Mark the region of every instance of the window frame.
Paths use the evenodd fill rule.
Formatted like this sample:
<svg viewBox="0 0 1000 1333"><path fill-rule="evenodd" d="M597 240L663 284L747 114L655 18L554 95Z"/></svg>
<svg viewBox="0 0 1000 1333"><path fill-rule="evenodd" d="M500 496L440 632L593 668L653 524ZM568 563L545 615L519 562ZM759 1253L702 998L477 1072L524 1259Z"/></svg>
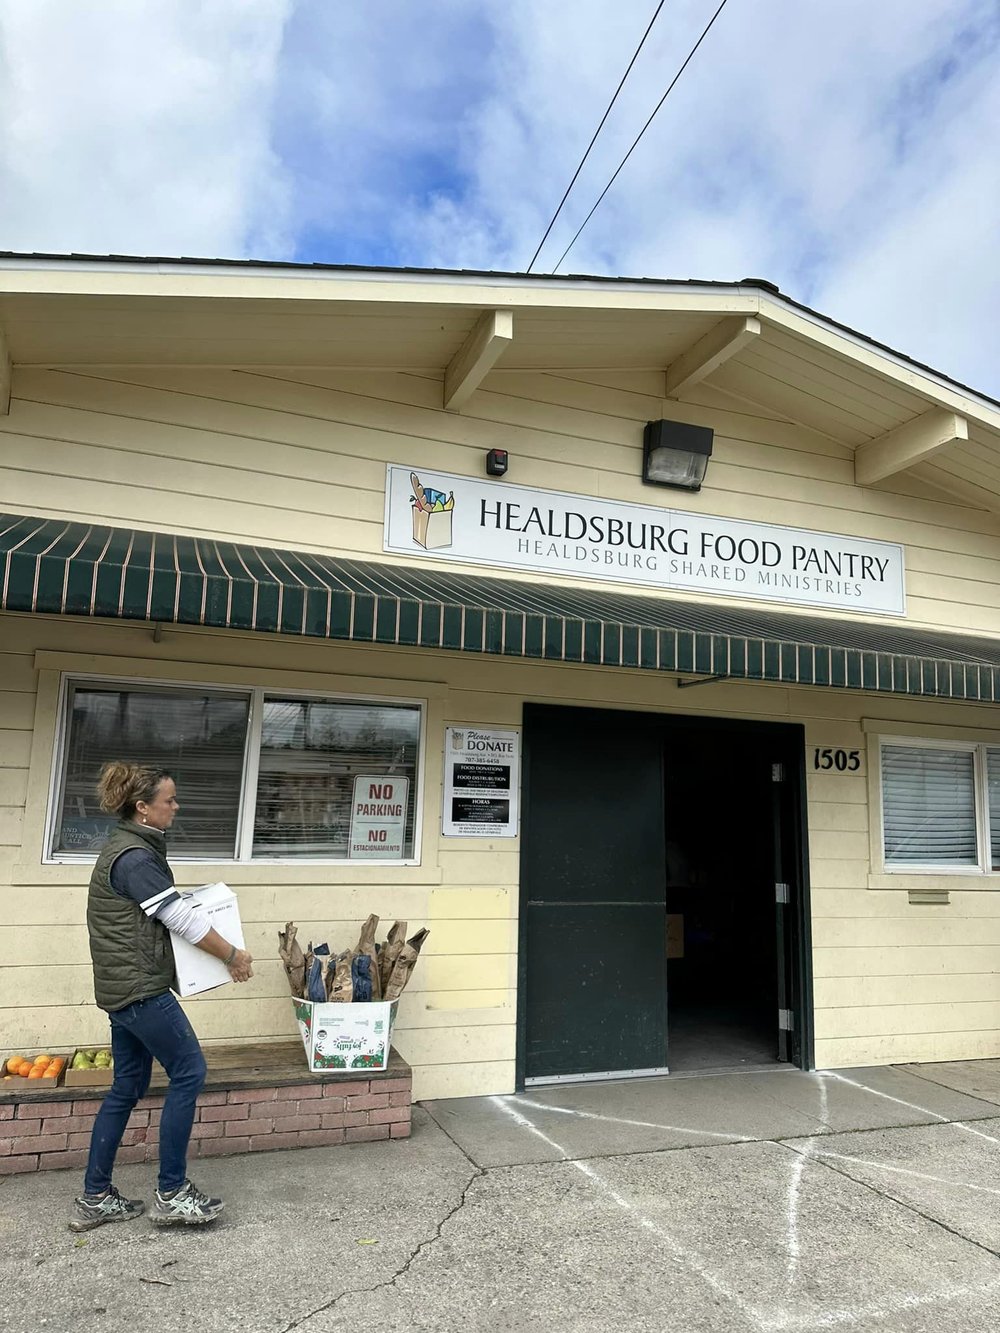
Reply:
<svg viewBox="0 0 1000 1333"><path fill-rule="evenodd" d="M242 685L203 680L111 675L63 670L60 677L46 809L42 864L60 866L94 864L96 853L57 852L53 849L62 794L69 729L68 703L71 687L101 686L113 689L151 689L163 692L193 690L247 698L249 704L234 857L187 857L168 853L177 865L219 865L250 868L268 865L350 867L421 867L423 846L423 808L426 760L428 700L416 697L293 688L281 686ZM420 715L414 788L413 857L397 859L296 856L252 856L252 849L263 721L263 704L267 696L332 703L385 704L416 709Z"/></svg>
<svg viewBox="0 0 1000 1333"><path fill-rule="evenodd" d="M905 875L972 876L984 879L1000 876L1000 870L993 870L987 775L987 753L992 750L1000 751L1000 746L990 742L916 736L911 734L906 736L880 734L875 738L876 786L878 815L879 861L881 872L886 875ZM889 861L886 856L885 839L885 799L883 775L883 753L886 746L942 750L973 754L973 771L977 861L975 865L956 863L951 864Z"/></svg>

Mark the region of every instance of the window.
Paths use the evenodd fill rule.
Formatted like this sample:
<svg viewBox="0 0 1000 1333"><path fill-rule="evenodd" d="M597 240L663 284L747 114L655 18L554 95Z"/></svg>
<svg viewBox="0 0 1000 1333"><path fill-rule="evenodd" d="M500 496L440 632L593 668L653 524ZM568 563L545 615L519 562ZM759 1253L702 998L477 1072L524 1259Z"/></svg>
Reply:
<svg viewBox="0 0 1000 1333"><path fill-rule="evenodd" d="M964 743L895 740L882 742L880 752L884 868L961 873L987 873L1000 870L1000 748Z"/></svg>
<svg viewBox="0 0 1000 1333"><path fill-rule="evenodd" d="M318 698L264 691L73 681L68 682L50 851L57 858L94 854L115 822L99 809L95 787L101 766L110 759L122 758L168 769L176 778L180 808L168 840L172 860L349 859L410 860L414 858L417 765L422 711L418 704ZM371 800L371 793L394 792L391 802ZM351 830L357 801L358 826Z"/></svg>
<svg viewBox="0 0 1000 1333"><path fill-rule="evenodd" d="M397 775L408 780L408 794L412 793L419 733L419 710L383 704L349 704L316 700L266 698L264 702L253 840L254 856L285 856L347 857L355 784L357 777ZM409 801L405 816L404 846L413 847L413 801Z"/></svg>
<svg viewBox="0 0 1000 1333"><path fill-rule="evenodd" d="M107 760L125 758L168 769L176 775L183 807L171 833L171 854L190 857L225 858L233 855L237 832L250 697L209 692L78 685L69 690L62 789L53 851L59 853L89 851L101 844L115 822L100 810L95 787L100 769Z"/></svg>

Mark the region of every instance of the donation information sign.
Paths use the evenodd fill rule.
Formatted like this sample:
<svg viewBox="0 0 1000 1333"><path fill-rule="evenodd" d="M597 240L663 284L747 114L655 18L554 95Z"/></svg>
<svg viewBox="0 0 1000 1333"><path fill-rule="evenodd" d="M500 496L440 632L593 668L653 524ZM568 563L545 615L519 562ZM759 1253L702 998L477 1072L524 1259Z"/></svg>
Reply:
<svg viewBox="0 0 1000 1333"><path fill-rule="evenodd" d="M443 834L447 836L505 838L517 836L519 777L519 733L514 731L459 726L446 728Z"/></svg>
<svg viewBox="0 0 1000 1333"><path fill-rule="evenodd" d="M409 779L393 775L359 776L354 779L349 854L350 859L402 859L404 855L405 827L408 804Z"/></svg>
<svg viewBox="0 0 1000 1333"><path fill-rule="evenodd" d="M905 615L903 549L892 543L512 485L420 469L388 465L383 549L413 556L640 585L886 615Z"/></svg>

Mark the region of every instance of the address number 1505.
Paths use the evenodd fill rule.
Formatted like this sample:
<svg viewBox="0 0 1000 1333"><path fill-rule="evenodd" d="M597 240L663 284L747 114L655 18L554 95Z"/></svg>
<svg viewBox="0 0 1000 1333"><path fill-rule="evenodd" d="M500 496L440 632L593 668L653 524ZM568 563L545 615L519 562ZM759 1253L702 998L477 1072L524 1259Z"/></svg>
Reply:
<svg viewBox="0 0 1000 1333"><path fill-rule="evenodd" d="M824 748L815 748L814 754L813 770L822 771L831 771L852 773L858 771L861 766L861 754L859 750L851 750Z"/></svg>

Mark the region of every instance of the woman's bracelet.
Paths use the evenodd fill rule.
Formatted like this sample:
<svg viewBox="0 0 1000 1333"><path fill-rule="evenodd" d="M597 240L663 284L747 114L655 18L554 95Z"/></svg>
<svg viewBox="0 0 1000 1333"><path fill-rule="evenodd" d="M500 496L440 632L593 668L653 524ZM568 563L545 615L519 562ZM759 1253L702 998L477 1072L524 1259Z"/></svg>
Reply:
<svg viewBox="0 0 1000 1333"><path fill-rule="evenodd" d="M224 965L228 968L232 965L238 951L237 946L232 945L229 955L224 961Z"/></svg>

